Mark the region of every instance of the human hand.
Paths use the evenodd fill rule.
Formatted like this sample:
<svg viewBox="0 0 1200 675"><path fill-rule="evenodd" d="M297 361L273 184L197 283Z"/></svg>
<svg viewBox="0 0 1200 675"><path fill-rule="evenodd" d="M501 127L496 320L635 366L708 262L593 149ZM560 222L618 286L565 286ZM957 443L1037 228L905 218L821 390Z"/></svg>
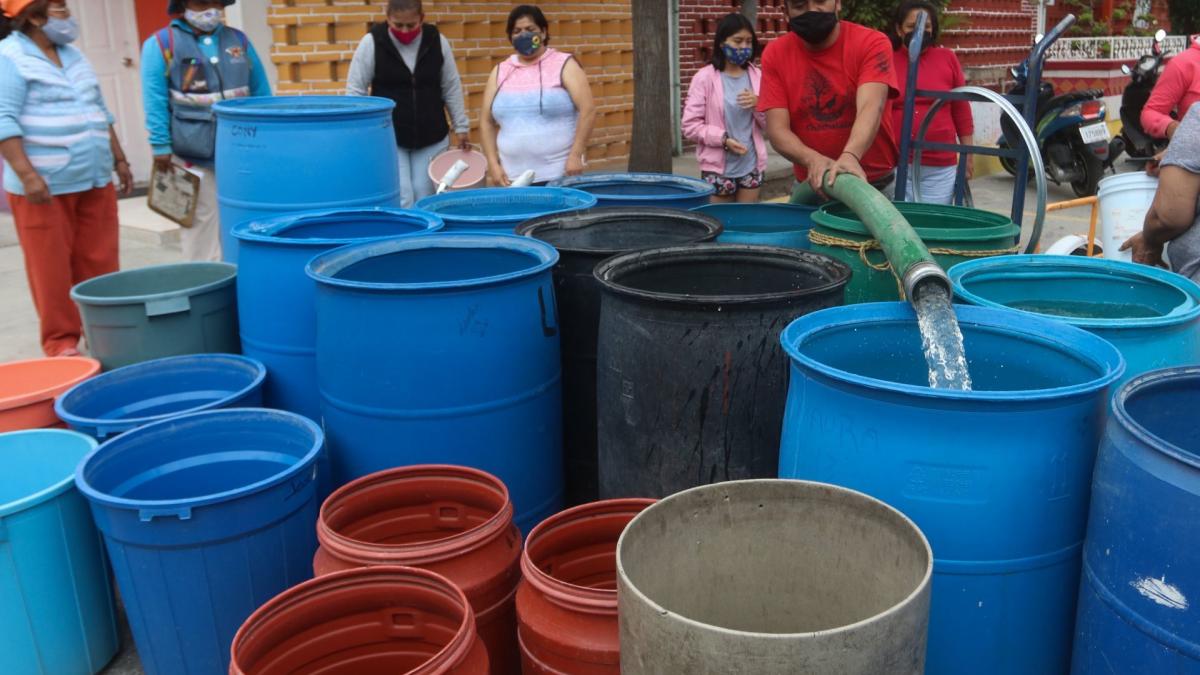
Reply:
<svg viewBox="0 0 1200 675"><path fill-rule="evenodd" d="M728 138L725 142L725 149L730 152L736 155L743 156L748 153L748 148L742 143L732 138Z"/></svg>
<svg viewBox="0 0 1200 675"><path fill-rule="evenodd" d="M489 166L489 174L491 185L499 187L507 187L511 185L511 181L504 171L503 168L498 165Z"/></svg>
<svg viewBox="0 0 1200 675"><path fill-rule="evenodd" d="M116 163L114 168L118 178L118 190L121 195L129 195L133 193L134 180L129 163L125 160L121 160Z"/></svg>
<svg viewBox="0 0 1200 675"><path fill-rule="evenodd" d="M1163 246L1146 242L1143 233L1139 232L1128 239L1120 246L1120 251L1131 250L1133 262L1156 267L1166 268L1167 266L1163 258Z"/></svg>
<svg viewBox="0 0 1200 675"><path fill-rule="evenodd" d="M156 155L153 157L154 167L160 172L165 172L170 170L172 162L172 155L168 153L166 154Z"/></svg>
<svg viewBox="0 0 1200 675"><path fill-rule="evenodd" d="M565 168L565 174L569 176L575 176L583 174L584 168L583 157L572 152L568 157Z"/></svg>
<svg viewBox="0 0 1200 675"><path fill-rule="evenodd" d="M843 152L834 164L832 173L826 177L826 186L831 186L838 175L843 174L851 174L861 179L866 183L867 177L857 157L849 152Z"/></svg>
<svg viewBox="0 0 1200 675"><path fill-rule="evenodd" d="M742 90L738 95L737 102L740 107L744 109L753 109L757 107L758 101L758 96L750 89Z"/></svg>
<svg viewBox="0 0 1200 675"><path fill-rule="evenodd" d="M1156 177L1159 175L1161 162L1165 154L1166 150L1164 149L1153 156L1153 158L1147 162L1145 170L1147 174L1152 177Z"/></svg>
<svg viewBox="0 0 1200 675"><path fill-rule="evenodd" d="M464 151L470 150L470 146L469 133L463 133L459 134L455 133L455 140L452 146Z"/></svg>
<svg viewBox="0 0 1200 675"><path fill-rule="evenodd" d="M974 179L974 166L973 159L969 154L966 159L966 171L965 176L968 181Z"/></svg>
<svg viewBox="0 0 1200 675"><path fill-rule="evenodd" d="M26 200L31 204L39 205L49 203L52 197L47 184L40 174L35 171L31 171L26 174L20 176Z"/></svg>
<svg viewBox="0 0 1200 675"><path fill-rule="evenodd" d="M836 163L834 160L814 152L813 156L805 165L808 174L807 181L809 185L822 199L826 198L824 191L823 179L827 173L832 172Z"/></svg>

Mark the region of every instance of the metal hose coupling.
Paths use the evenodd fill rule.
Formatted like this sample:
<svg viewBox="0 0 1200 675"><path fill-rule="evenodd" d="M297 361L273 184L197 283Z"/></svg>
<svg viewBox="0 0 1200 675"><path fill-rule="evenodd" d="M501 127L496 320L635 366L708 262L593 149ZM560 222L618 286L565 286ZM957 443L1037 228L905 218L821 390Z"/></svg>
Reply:
<svg viewBox="0 0 1200 675"><path fill-rule="evenodd" d="M937 284L945 290L948 298L951 294L952 285L946 273L938 264L931 260L917 260L903 272L902 281L905 297L912 301L917 300L917 290L925 283Z"/></svg>

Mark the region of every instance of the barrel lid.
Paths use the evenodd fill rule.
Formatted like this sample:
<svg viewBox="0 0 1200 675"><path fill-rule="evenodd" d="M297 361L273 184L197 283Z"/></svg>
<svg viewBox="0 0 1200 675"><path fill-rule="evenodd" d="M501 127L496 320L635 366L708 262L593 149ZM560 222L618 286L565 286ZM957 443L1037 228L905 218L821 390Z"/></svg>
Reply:
<svg viewBox="0 0 1200 675"><path fill-rule="evenodd" d="M75 470L80 461L97 447L97 441L87 436L76 432L59 429L33 429L0 434L0 467L10 480L15 478L23 482L24 494L14 499L12 495L0 493L0 517L8 516L41 504L65 492L73 486ZM36 462L37 466L14 467L8 462L10 458L16 461Z"/></svg>
<svg viewBox="0 0 1200 675"><path fill-rule="evenodd" d="M682 244L712 240L724 231L721 222L709 214L658 207L623 207L601 207L546 215L526 221L517 228L515 233L548 242L562 252L610 255L657 246Z"/></svg>
<svg viewBox="0 0 1200 675"><path fill-rule="evenodd" d="M794 301L840 289L848 283L851 272L847 265L826 255L809 251L780 247L716 243L665 247L627 253L607 259L596 266L594 276L607 292L647 302L697 306L728 306L766 304ZM673 267L682 271L683 266L691 266L701 273L704 267L724 266L736 274L728 278L730 290L709 292L701 287L688 288L686 278L680 273L663 274L661 278L668 281L666 290L650 290L631 285L631 277ZM754 283L756 271L763 282L761 291L739 290L733 287L744 281ZM699 281L711 283L700 276Z"/></svg>
<svg viewBox="0 0 1200 675"><path fill-rule="evenodd" d="M233 228L232 233L238 240L290 246L326 248L376 239L423 234L440 230L445 225L440 217L422 210L384 207L361 207L359 208L325 209L296 212L273 218L241 222ZM320 236L315 232L319 227L340 224L345 226L345 236ZM396 227L396 231L386 232L386 226L378 221L386 221Z"/></svg>
<svg viewBox="0 0 1200 675"><path fill-rule="evenodd" d="M517 223L549 213L591 208L597 204L596 198L587 192L559 187L521 187L498 188L492 187L448 192L423 198L417 202L416 207L464 225L493 226L497 223Z"/></svg>
<svg viewBox="0 0 1200 675"><path fill-rule="evenodd" d="M367 115L389 114L396 104L390 99L370 96L336 96L315 95L311 96L274 96L237 98L217 102L213 108L219 119L303 118L344 118Z"/></svg>
<svg viewBox="0 0 1200 675"><path fill-rule="evenodd" d="M453 290L499 284L530 277L549 270L559 261L558 251L548 244L539 240L502 233L462 232L443 232L417 237L383 239L346 246L315 256L305 268L307 275L319 284L356 290L391 292L427 292L433 290ZM357 264L373 258L409 252L437 250L473 250L516 253L529 257L529 263L517 269L491 274L472 275L469 271L453 278L429 281L372 281L338 278L340 274Z"/></svg>
<svg viewBox="0 0 1200 675"><path fill-rule="evenodd" d="M1006 216L978 209L949 205L908 202L892 203L921 239L927 242L945 241L964 242L986 242L997 239L1016 239L1021 229ZM839 202L830 202L819 208L811 217L816 225L861 236L871 236L869 231L849 206Z"/></svg>
<svg viewBox="0 0 1200 675"><path fill-rule="evenodd" d="M713 195L716 189L705 181L697 178L672 174L659 173L606 172L608 173L588 173L576 176L566 176L551 182L552 186L582 190L603 196L619 197L622 202L643 202L652 203L660 201L666 196L685 196L704 197ZM659 192L633 193L615 192L620 185L658 188Z"/></svg>

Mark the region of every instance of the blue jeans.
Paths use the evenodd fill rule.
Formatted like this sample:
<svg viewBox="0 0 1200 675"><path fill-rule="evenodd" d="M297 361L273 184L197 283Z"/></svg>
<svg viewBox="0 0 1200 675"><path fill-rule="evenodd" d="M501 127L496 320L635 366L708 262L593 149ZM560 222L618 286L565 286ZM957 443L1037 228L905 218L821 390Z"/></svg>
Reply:
<svg viewBox="0 0 1200 675"><path fill-rule="evenodd" d="M435 187L434 182L429 178L428 171L429 164L434 157L448 148L448 137L439 142L419 149L398 148L400 181L402 202L402 208L412 208L416 201L433 194Z"/></svg>

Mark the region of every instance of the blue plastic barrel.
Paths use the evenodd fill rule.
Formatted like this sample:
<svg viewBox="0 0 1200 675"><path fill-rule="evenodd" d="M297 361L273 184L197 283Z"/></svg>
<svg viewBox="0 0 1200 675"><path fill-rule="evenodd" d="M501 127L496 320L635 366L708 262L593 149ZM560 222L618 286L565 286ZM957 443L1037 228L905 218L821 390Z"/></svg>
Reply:
<svg viewBox="0 0 1200 675"><path fill-rule="evenodd" d="M1122 382L1150 370L1179 365L1200 364L1200 285L1183 276L1159 268L1114 260L1073 256L1031 255L1011 255L968 261L954 266L949 272L958 299L976 305L1010 308L1063 321L1105 338L1121 351L1128 365Z"/></svg>
<svg viewBox="0 0 1200 675"><path fill-rule="evenodd" d="M914 520L929 539L936 558L926 671L930 675L973 673L1061 674L1068 668L1091 475L1110 386L1125 368L1119 351L1101 338L1063 323L1003 310L957 305L974 390L931 389L915 315L906 303L869 303L828 309L801 317L788 326L780 339L791 358L791 377L781 443L780 476L827 482L859 490L887 502Z"/></svg>
<svg viewBox="0 0 1200 675"><path fill-rule="evenodd" d="M1113 398L1112 411L1099 452L1094 476L1072 667L1074 673L1200 673L1200 546L1200 439L1195 420L1200 404L1200 366L1168 368L1143 374L1124 385Z"/></svg>
<svg viewBox="0 0 1200 675"><path fill-rule="evenodd" d="M809 231L813 225L811 215L819 207L778 203L721 203L702 206L693 210L718 218L725 228L716 240L721 243L740 243L802 249L809 249Z"/></svg>
<svg viewBox="0 0 1200 675"><path fill-rule="evenodd" d="M88 455L76 471L76 484L91 503L94 520L102 533L141 661L147 675L228 672L232 636L253 610L283 590L311 577L311 561L316 549L315 526L319 505L315 481L325 436L315 423L292 413L260 409L231 409L193 413L140 427L113 438Z"/></svg>
<svg viewBox="0 0 1200 675"><path fill-rule="evenodd" d="M436 214L444 221L446 230L469 230L511 234L518 225L528 220L555 213L591 208L597 204L596 198L584 192L569 189L546 187L527 187L523 188L486 188L448 192L423 198L416 203L417 208Z"/></svg>
<svg viewBox="0 0 1200 675"><path fill-rule="evenodd" d="M237 262L238 241L232 236L232 228L241 222L274 217L289 212L322 209L381 206L400 206L400 183L396 145L392 124L393 101L384 98L335 96L281 96L241 98L219 102L213 107L217 117L215 162L223 257L227 262Z"/></svg>
<svg viewBox="0 0 1200 675"><path fill-rule="evenodd" d="M364 208L304 212L236 225L233 233L240 243L238 299L240 333L243 353L263 361L270 373L263 393L267 407L289 410L315 420L320 420L319 394L316 379L314 285L305 273L305 266L317 254L343 245L387 237L418 235L442 229L442 220L436 216L420 211L389 208Z"/></svg>
<svg viewBox="0 0 1200 675"><path fill-rule="evenodd" d="M198 354L163 358L139 363L107 372L74 386L55 400L55 412L70 428L102 441L133 428L186 413L212 409L239 407L258 407L262 405L262 387L268 371L261 362L248 357L226 354Z"/></svg>
<svg viewBox="0 0 1200 675"><path fill-rule="evenodd" d="M564 177L552 182L552 186L581 190L596 196L599 206L648 206L689 210L708 204L715 191L713 186L699 178L659 173L593 173Z"/></svg>
<svg viewBox="0 0 1200 675"><path fill-rule="evenodd" d="M488 471L505 481L515 507L515 522L525 532L561 507L563 496L559 330L551 270L559 256L553 246L535 239L497 234L439 233L426 236L384 240L345 247L317 256L307 268L317 285L317 366L324 422L329 437L336 484L387 468L422 463L460 464Z"/></svg>
<svg viewBox="0 0 1200 675"><path fill-rule="evenodd" d="M113 601L103 549L85 499L76 490L73 479L76 465L97 446L92 438L66 430L31 430L0 434L0 655L5 673L24 675L88 675L98 672L113 658L119 646Z"/></svg>

